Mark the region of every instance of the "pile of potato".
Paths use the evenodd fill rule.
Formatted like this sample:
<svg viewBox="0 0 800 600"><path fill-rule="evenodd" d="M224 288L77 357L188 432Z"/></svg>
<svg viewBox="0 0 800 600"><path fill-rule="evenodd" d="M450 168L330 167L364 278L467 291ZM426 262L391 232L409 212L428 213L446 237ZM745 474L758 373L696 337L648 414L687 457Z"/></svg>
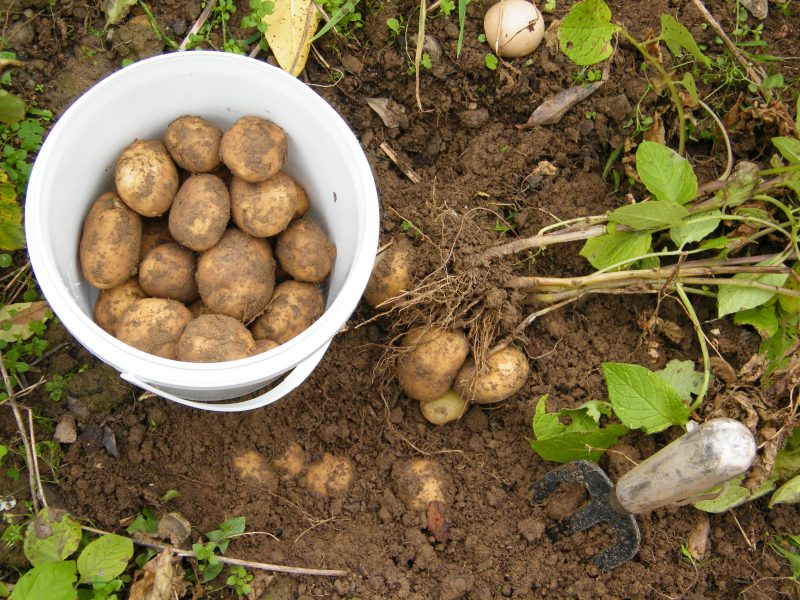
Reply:
<svg viewBox="0 0 800 600"><path fill-rule="evenodd" d="M114 173L115 191L102 194L92 205L84 222L79 251L81 269L88 283L100 290L92 313L97 324L116 338L142 351L169 359L196 362L219 362L243 358L275 348L305 330L324 313L325 302L321 286L332 270L337 250L320 226L305 216L310 204L303 188L283 171L288 149L286 133L274 123L255 116L243 116L225 131L200 116L181 116L168 126L163 140L135 140L119 156Z"/></svg>

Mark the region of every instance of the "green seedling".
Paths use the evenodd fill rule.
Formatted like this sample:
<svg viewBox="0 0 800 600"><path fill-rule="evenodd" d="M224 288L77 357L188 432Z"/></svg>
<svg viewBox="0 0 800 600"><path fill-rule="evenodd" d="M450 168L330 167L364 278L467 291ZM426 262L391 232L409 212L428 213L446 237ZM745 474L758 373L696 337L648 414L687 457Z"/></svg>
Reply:
<svg viewBox="0 0 800 600"><path fill-rule="evenodd" d="M497 56L490 52L485 57L485 64L488 69L493 71L497 69L498 64L499 60Z"/></svg>
<svg viewBox="0 0 800 600"><path fill-rule="evenodd" d="M251 592L251 585L250 585L254 578L253 574L249 573L244 567L238 566L234 566L229 569L230 574L226 580L226 585L231 586L239 597L248 596Z"/></svg>
<svg viewBox="0 0 800 600"><path fill-rule="evenodd" d="M402 15L396 18L391 18L387 19L387 26L392 33L394 37L390 40L390 44L394 42L394 39L401 34L402 30L404 26L404 20Z"/></svg>
<svg viewBox="0 0 800 600"><path fill-rule="evenodd" d="M414 237L418 237L422 234L421 230L416 227L411 221L407 220L403 220L400 227L401 231L406 233L410 233Z"/></svg>
<svg viewBox="0 0 800 600"><path fill-rule="evenodd" d="M800 535L787 535L778 537L768 544L770 548L785 559L789 564L792 574L792 578L796 581L800 581Z"/></svg>

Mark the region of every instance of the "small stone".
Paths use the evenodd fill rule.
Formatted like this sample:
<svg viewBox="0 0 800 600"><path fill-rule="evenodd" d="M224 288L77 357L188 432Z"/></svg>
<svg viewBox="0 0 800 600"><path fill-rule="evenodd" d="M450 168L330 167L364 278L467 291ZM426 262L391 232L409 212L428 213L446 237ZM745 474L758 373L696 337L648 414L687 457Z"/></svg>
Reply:
<svg viewBox="0 0 800 600"><path fill-rule="evenodd" d="M77 441L76 420L74 415L70 413L63 413L54 432L54 440L59 443L66 444L71 444Z"/></svg>

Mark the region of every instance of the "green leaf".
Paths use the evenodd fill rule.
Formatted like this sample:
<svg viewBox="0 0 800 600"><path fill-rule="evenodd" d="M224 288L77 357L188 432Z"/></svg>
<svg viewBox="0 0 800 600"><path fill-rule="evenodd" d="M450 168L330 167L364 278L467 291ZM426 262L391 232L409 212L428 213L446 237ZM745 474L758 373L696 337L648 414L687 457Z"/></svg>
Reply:
<svg viewBox="0 0 800 600"><path fill-rule="evenodd" d="M0 90L0 122L9 125L13 125L24 119L26 110L25 103L18 97L4 90Z"/></svg>
<svg viewBox="0 0 800 600"><path fill-rule="evenodd" d="M792 571L792 577L796 582L800 577L800 553L794 552L790 550L783 548L779 544L771 542L768 545L777 553L786 559L789 563L790 568Z"/></svg>
<svg viewBox="0 0 800 600"><path fill-rule="evenodd" d="M693 361L682 361L673 359L668 362L664 369L656 372L669 386L677 392L682 401L690 403L692 399L692 395L698 395L702 389L703 379L703 373L696 371Z"/></svg>
<svg viewBox="0 0 800 600"><path fill-rule="evenodd" d="M38 599L55 600L76 600L78 591L74 587L77 577L74 561L59 561L39 565L25 573L18 581L11 595L11 600L34 600Z"/></svg>
<svg viewBox="0 0 800 600"><path fill-rule="evenodd" d="M624 425L616 424L610 424L604 428L586 432L566 432L556 436L541 440L529 440L530 446L542 459L562 463L577 460L590 460L596 462L602 455L605 450L616 444L618 439L630 431Z"/></svg>
<svg viewBox="0 0 800 600"><path fill-rule="evenodd" d="M694 198L697 193L697 179L689 162L667 146L654 142L642 141L637 149L636 156L636 170L647 190L659 200L670 200L679 204L685 204Z"/></svg>
<svg viewBox="0 0 800 600"><path fill-rule="evenodd" d="M694 507L705 512L714 513L722 513L732 508L734 508L748 501L754 500L772 491L775 487L775 478L768 478L758 489L751 493L749 489L741 485L744 479L745 475L740 475L719 486L718 486L707 492L709 494L715 493L721 491L720 495L713 499L700 501L693 503Z"/></svg>
<svg viewBox="0 0 800 600"><path fill-rule="evenodd" d="M596 400L590 400L583 404L580 408L585 410L587 415L591 417L598 424L602 416L606 416L608 417L612 416L613 412L612 406L609 402Z"/></svg>
<svg viewBox="0 0 800 600"><path fill-rule="evenodd" d="M37 301L12 304L0 307L0 340L11 342L28 339L37 332L37 324L47 321L52 315L47 301Z"/></svg>
<svg viewBox="0 0 800 600"><path fill-rule="evenodd" d="M650 232L615 232L611 234L608 233L598 237L588 239L581 250L580 255L587 259L597 270L604 269L613 265L634 259L648 253L651 248L652 238Z"/></svg>
<svg viewBox="0 0 800 600"><path fill-rule="evenodd" d="M723 236L719 237L705 240L700 244L698 248L702 250L707 250L724 249L730 244L736 241L739 238L730 238Z"/></svg>
<svg viewBox="0 0 800 600"><path fill-rule="evenodd" d="M763 305L776 295L773 291L730 285L720 285L717 296L718 312L719 317L757 307ZM733 276L733 279L758 282L762 284L779 287L783 285L789 275L780 273L759 275L748 273L741 273Z"/></svg>
<svg viewBox="0 0 800 600"><path fill-rule="evenodd" d="M604 0L584 0L573 5L558 27L558 34L561 51L573 62L578 65L591 65L604 60L610 56L613 50L611 42L612 37L620 28L611 22L611 12Z"/></svg>
<svg viewBox="0 0 800 600"><path fill-rule="evenodd" d="M232 517L220 524L220 529L207 533L206 536L210 541L217 543L221 553L225 553L232 537L243 534L245 527L245 517Z"/></svg>
<svg viewBox="0 0 800 600"><path fill-rule="evenodd" d="M774 304L772 305L763 305L759 307L738 312L734 314L734 323L737 325L749 325L755 328L758 333L763 337L769 337L773 335L778 331L779 325Z"/></svg>
<svg viewBox="0 0 800 600"><path fill-rule="evenodd" d="M771 141L783 157L786 160L791 164L796 164L800 163L800 140L790 137L773 137Z"/></svg>
<svg viewBox="0 0 800 600"><path fill-rule="evenodd" d="M80 574L80 583L91 584L109 582L122 574L133 556L133 541L129 538L113 534L108 534L95 539L86 546L79 556L77 562L77 567Z"/></svg>
<svg viewBox="0 0 800 600"><path fill-rule="evenodd" d="M48 563L62 561L76 551L80 543L82 534L80 525L68 516L64 510L43 508L29 524L26 530L23 545L23 550L26 557L35 567Z"/></svg>
<svg viewBox="0 0 800 600"><path fill-rule="evenodd" d="M605 362L602 366L607 383L609 398L616 415L625 425L632 429L642 428L648 433L654 433L665 429L672 425L683 425L688 421L689 409L683 402L678 394L662 377L646 368L638 365L623 363Z"/></svg>
<svg viewBox="0 0 800 600"><path fill-rule="evenodd" d="M622 206L608 213L609 220L628 226L636 230L654 229L676 225L689 215L688 209L672 201L657 201L655 202L644 202Z"/></svg>
<svg viewBox="0 0 800 600"><path fill-rule="evenodd" d="M783 484L777 489L771 497L769 503L769 508L772 508L774 505L782 503L795 503L800 502L800 476L796 476Z"/></svg>
<svg viewBox="0 0 800 600"><path fill-rule="evenodd" d="M714 232L720 223L722 214L720 210L714 210L692 216L670 229L670 236L672 240L679 248L687 244L698 242L703 240L709 235ZM728 240L725 240L721 247L725 246Z"/></svg>
<svg viewBox="0 0 800 600"><path fill-rule="evenodd" d="M547 395L544 395L539 398L533 419L533 428L534 436L538 439L547 439L558 435L564 432L565 426L561 424L557 413L547 413L546 404Z"/></svg>
<svg viewBox="0 0 800 600"><path fill-rule="evenodd" d="M725 183L725 187L717 193L723 200L726 206L736 207L742 204L751 198L756 188L761 182L759 166L754 163L744 161L736 164L731 175Z"/></svg>
<svg viewBox="0 0 800 600"><path fill-rule="evenodd" d="M681 83L688 93L692 101L695 105L699 104L700 99L697 91L696 84L694 78L690 72L686 72L682 78Z"/></svg>
<svg viewBox="0 0 800 600"><path fill-rule="evenodd" d="M157 520L154 518L151 507L144 507L131 524L126 530L128 534L132 535L138 532L154 535L157 533Z"/></svg>
<svg viewBox="0 0 800 600"><path fill-rule="evenodd" d="M672 54L676 56L680 55L682 50L689 52L694 58L700 62L707 68L711 67L711 60L703 54L690 32L680 23L675 18L668 14L661 14L661 29L660 39L664 41Z"/></svg>

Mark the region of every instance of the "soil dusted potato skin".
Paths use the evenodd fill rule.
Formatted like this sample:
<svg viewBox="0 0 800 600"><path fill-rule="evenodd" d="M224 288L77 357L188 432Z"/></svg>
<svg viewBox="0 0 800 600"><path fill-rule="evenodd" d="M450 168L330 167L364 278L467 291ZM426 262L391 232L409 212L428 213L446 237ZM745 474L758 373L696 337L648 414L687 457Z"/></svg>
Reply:
<svg viewBox="0 0 800 600"><path fill-rule="evenodd" d="M110 192L102 195L94 202L84 222L79 249L80 263L84 277L94 288L103 289L112 288L122 284L137 273L142 232L142 224L140 216L123 203L115 193Z"/></svg>
<svg viewBox="0 0 800 600"><path fill-rule="evenodd" d="M271 301L264 312L252 325L253 336L257 339L270 339L282 344L295 337L314 323L323 313L325 308L323 294L318 285L310 283L291 280L276 285Z"/></svg>
<svg viewBox="0 0 800 600"><path fill-rule="evenodd" d="M364 294L364 299L374 308L399 295L408 288L412 280L413 262L413 244L403 236L394 239L392 245L377 255L373 269Z"/></svg>
<svg viewBox="0 0 800 600"><path fill-rule="evenodd" d="M173 159L181 168L193 173L205 173L213 171L220 163L219 150L222 134L221 129L206 119L197 116L185 115L176 119L167 127L164 138L165 145Z"/></svg>
<svg viewBox="0 0 800 600"><path fill-rule="evenodd" d="M446 330L438 328L420 328L411 329L404 337L402 345L407 351L402 354L397 367L397 377L402 387L410 397L421 402L430 402L443 396L450 388L457 373L468 355L469 347L465 334L459 330Z"/></svg>
<svg viewBox="0 0 800 600"><path fill-rule="evenodd" d="M319 461L309 465L306 474L306 487L309 492L319 497L326 497L330 496L337 497L343 496L351 487L354 477L354 468L351 462L347 457L334 455L326 452Z"/></svg>
<svg viewBox="0 0 800 600"><path fill-rule="evenodd" d="M176 241L170 233L167 218L146 218L142 219L142 236L140 250L140 261L152 250L156 247L162 244L171 243Z"/></svg>
<svg viewBox="0 0 800 600"><path fill-rule="evenodd" d="M298 219L303 217L307 212L309 208L309 200L306 192L304 188L295 181L296 195L296 211L293 219Z"/></svg>
<svg viewBox="0 0 800 600"><path fill-rule="evenodd" d="M196 267L196 259L193 251L174 242L157 246L142 260L139 271L139 280L143 290L150 296L170 299L185 303L194 302L198 297L198 291L195 277Z"/></svg>
<svg viewBox="0 0 800 600"><path fill-rule="evenodd" d="M477 371L474 359L469 357L456 375L454 386L456 392L471 403L480 404L488 404L502 401L516 393L526 382L530 369L526 355L519 348L508 346L489 356L483 371Z"/></svg>
<svg viewBox="0 0 800 600"><path fill-rule="evenodd" d="M141 287L137 277L133 277L121 285L106 289L100 290L93 309L93 316L96 323L104 330L112 335L116 334L117 326L122 316L135 301L148 297Z"/></svg>
<svg viewBox="0 0 800 600"><path fill-rule="evenodd" d="M256 116L244 116L237 120L223 135L220 146L220 158L235 176L249 182L263 181L273 176L285 165L288 149L288 141L285 133L278 125Z"/></svg>
<svg viewBox="0 0 800 600"><path fill-rule="evenodd" d="M424 418L431 423L440 426L460 419L465 413L467 409L467 403L458 393L451 389L442 396L434 400L420 403L420 410Z"/></svg>
<svg viewBox="0 0 800 600"><path fill-rule="evenodd" d="M417 458L395 464L392 473L396 494L409 510L419 512L426 511L431 502L440 502L446 506L452 504L454 493L454 486L447 472L441 464L431 460Z"/></svg>
<svg viewBox="0 0 800 600"><path fill-rule="evenodd" d="M256 345L250 332L240 321L228 316L216 314L206 314L196 318L187 325L177 344L176 351L179 360L194 362L221 362L246 358L256 352Z"/></svg>
<svg viewBox="0 0 800 600"><path fill-rule="evenodd" d="M177 301L159 298L146 298L135 301L124 314L118 326L116 336L119 340L145 352L168 359L177 360L176 345L186 326L192 319L192 314L184 305Z"/></svg>
<svg viewBox="0 0 800 600"><path fill-rule="evenodd" d="M276 247L276 255L280 264L286 272L296 280L314 283L322 283L331 272L336 256L336 246L332 243L319 225L307 219L301 219L291 223L278 237Z"/></svg>
<svg viewBox="0 0 800 600"><path fill-rule="evenodd" d="M255 237L268 237L276 235L283 231L296 214L298 203L297 187L292 179L283 172L279 172L262 182L251 183L235 176L230 185L231 207L231 216L236 225L245 232Z"/></svg>
<svg viewBox="0 0 800 600"><path fill-rule="evenodd" d="M115 171L115 186L120 198L130 207L144 217L160 217L170 208L179 185L179 176L176 166L162 142L155 140L137 140L128 146L119 157Z"/></svg>
<svg viewBox="0 0 800 600"><path fill-rule="evenodd" d="M197 267L197 280L199 293L207 309L213 313L223 314L248 323L263 312L272 296L275 285L275 263L270 246L264 239L255 238L233 227L227 230L215 246L201 254Z"/></svg>
<svg viewBox="0 0 800 600"><path fill-rule="evenodd" d="M256 339L256 349L255 353L261 353L269 351L276 348L280 346L278 342L268 339Z"/></svg>
<svg viewBox="0 0 800 600"><path fill-rule="evenodd" d="M174 239L183 245L198 252L207 250L215 245L223 235L230 219L231 202L229 192L221 178L211 174L198 174L190 177L182 184L176 195L169 213L169 230Z"/></svg>

